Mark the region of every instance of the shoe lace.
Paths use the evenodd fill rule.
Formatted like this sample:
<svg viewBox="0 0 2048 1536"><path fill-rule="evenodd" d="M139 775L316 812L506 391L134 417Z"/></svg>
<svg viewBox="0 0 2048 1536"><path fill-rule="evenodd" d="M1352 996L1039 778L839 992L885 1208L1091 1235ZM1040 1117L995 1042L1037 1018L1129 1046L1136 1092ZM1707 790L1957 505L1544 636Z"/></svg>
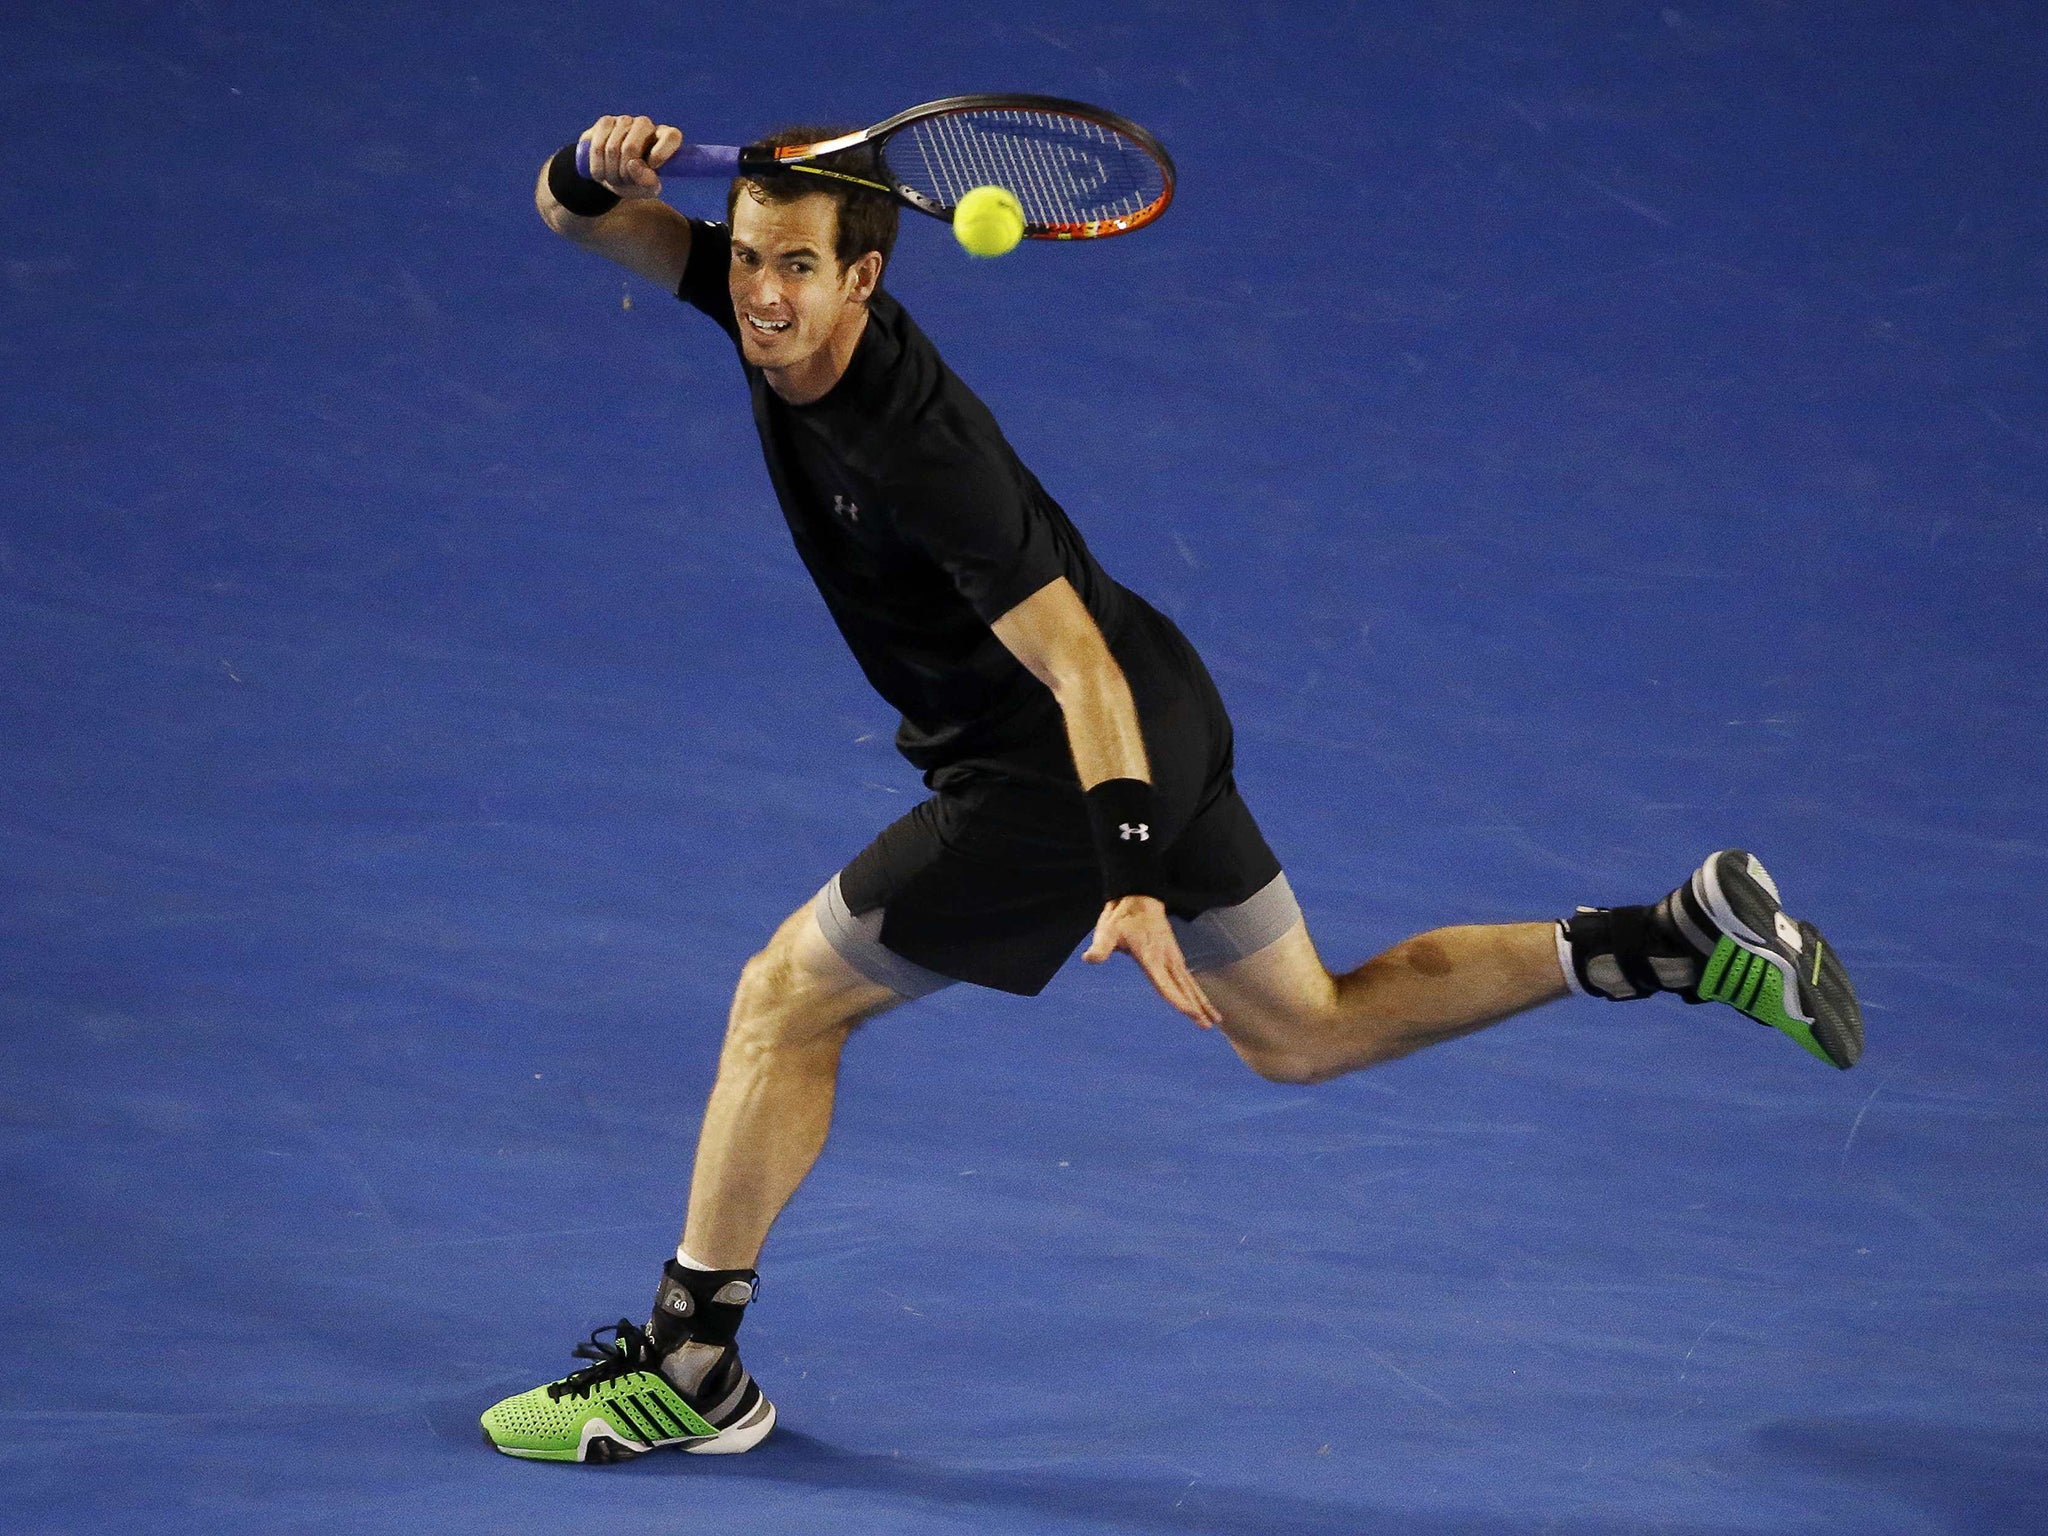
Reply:
<svg viewBox="0 0 2048 1536"><path fill-rule="evenodd" d="M594 1329L586 1341L575 1346L573 1356L595 1362L548 1386L547 1391L551 1399L585 1395L603 1383L637 1371L658 1369L658 1358L644 1330L624 1318L615 1324Z"/></svg>

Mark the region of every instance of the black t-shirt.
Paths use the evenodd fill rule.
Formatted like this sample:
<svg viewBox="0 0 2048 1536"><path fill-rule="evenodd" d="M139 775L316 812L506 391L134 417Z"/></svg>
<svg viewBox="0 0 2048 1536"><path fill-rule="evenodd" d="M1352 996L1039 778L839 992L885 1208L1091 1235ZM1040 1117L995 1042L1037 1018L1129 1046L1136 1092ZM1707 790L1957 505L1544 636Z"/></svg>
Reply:
<svg viewBox="0 0 2048 1536"><path fill-rule="evenodd" d="M1068 766L1063 724L1054 698L993 635L990 624L1051 581L1065 575L1113 646L1136 600L1102 571L1067 516L1020 461L983 403L956 377L895 298L879 290L870 301L868 321L846 373L820 401L798 407L777 397L760 369L743 363L766 464L795 545L865 675L903 718L896 740L902 754L926 773L972 759ZM692 220L691 255L677 295L716 321L738 345L738 321L729 293L730 231L725 225Z"/></svg>

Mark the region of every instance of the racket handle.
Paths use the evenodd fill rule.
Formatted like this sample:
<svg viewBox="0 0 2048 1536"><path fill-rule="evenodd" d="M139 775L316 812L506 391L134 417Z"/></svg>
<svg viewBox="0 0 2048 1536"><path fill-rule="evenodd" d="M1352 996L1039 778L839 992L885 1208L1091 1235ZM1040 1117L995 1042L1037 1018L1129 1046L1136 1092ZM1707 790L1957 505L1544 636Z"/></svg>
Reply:
<svg viewBox="0 0 2048 1536"><path fill-rule="evenodd" d="M736 146L728 146L685 143L658 170L659 176L728 177L738 172L740 149ZM579 173L587 178L590 174L588 139L578 141L576 160Z"/></svg>

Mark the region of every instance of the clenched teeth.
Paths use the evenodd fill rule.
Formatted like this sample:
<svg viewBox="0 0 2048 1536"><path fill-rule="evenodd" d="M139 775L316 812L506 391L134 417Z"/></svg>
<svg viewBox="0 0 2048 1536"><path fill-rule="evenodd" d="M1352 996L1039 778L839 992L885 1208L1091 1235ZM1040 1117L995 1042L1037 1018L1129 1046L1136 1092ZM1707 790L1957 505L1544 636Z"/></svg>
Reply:
<svg viewBox="0 0 2048 1536"><path fill-rule="evenodd" d="M768 322L748 314L746 318L749 325L759 332L771 334L779 333L788 329L790 322L784 321Z"/></svg>

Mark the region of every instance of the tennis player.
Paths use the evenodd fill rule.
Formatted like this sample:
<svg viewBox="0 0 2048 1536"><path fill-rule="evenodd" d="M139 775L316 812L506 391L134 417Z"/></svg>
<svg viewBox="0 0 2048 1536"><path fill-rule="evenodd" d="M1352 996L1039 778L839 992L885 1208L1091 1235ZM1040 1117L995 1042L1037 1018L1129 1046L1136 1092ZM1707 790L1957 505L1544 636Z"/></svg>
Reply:
<svg viewBox="0 0 2048 1536"><path fill-rule="evenodd" d="M861 1021L956 982L1036 995L1092 929L1088 961L1128 953L1167 1002L1201 1027L1218 1027L1251 1069L1279 1083L1318 1083L1456 1037L1572 993L1622 1001L1663 993L1729 1003L1844 1069L1861 1052L1861 1016L1841 961L1811 925L1788 918L1761 863L1741 850L1720 851L1656 904L1583 909L1562 922L1447 927L1410 938L1353 970L1333 974L1319 958L1287 880L1233 780L1231 721L1201 659L1171 621L1103 571L1073 524L883 283L898 225L893 199L849 182L777 171L732 182L725 224L690 220L660 201L658 169L683 136L642 116L600 116L589 131L591 178L578 174L572 145L542 168L535 201L550 229L679 295L735 346L771 480L796 548L868 680L903 717L896 744L932 791L787 918L741 973L699 1141L682 1242L660 1277L650 1322L602 1328L576 1350L588 1367L495 1405L482 1419L490 1443L517 1457L605 1462L667 1445L702 1454L746 1451L768 1434L776 1415L734 1347L766 1235L824 1146L842 1046ZM878 169L857 150L842 168L873 179ZM796 145L829 136L806 127L770 141Z"/></svg>

